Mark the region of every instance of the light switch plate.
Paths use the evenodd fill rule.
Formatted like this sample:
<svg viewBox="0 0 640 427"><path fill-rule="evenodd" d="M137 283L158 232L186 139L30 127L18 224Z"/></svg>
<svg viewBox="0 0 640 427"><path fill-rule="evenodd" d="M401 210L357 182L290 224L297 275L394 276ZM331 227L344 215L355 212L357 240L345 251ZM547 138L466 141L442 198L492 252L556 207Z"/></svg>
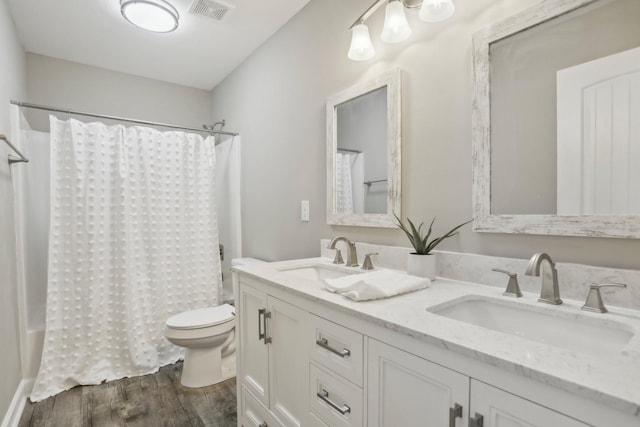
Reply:
<svg viewBox="0 0 640 427"><path fill-rule="evenodd" d="M301 211L301 221L308 222L310 221L310 210L309 201L304 199L301 203L300 207Z"/></svg>

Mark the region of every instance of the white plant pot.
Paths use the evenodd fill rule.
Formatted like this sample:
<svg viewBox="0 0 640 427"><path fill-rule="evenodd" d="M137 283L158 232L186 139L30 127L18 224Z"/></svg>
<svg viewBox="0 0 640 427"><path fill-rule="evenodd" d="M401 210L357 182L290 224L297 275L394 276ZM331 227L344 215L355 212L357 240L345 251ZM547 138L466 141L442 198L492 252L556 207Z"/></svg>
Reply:
<svg viewBox="0 0 640 427"><path fill-rule="evenodd" d="M434 280L436 276L436 255L432 254L428 255L421 255L413 253L408 254L407 269L408 274L420 277L430 278L428 279Z"/></svg>

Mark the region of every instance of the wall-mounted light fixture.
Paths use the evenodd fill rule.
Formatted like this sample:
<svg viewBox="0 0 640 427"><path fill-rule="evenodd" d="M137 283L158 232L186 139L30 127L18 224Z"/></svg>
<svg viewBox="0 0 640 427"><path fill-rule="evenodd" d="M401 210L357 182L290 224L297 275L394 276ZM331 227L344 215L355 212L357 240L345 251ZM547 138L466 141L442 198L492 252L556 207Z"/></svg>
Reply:
<svg viewBox="0 0 640 427"><path fill-rule="evenodd" d="M350 28L352 35L352 39L348 54L349 58L355 61L363 61L372 58L375 53L370 37L368 28L365 22L382 4L387 3L384 23L381 38L384 42L391 43L401 42L409 38L412 32L405 15L405 9L415 9L420 8L419 17L422 21L431 23L446 20L454 14L455 8L452 0L376 0L354 23Z"/></svg>
<svg viewBox="0 0 640 427"><path fill-rule="evenodd" d="M171 4L164 0L120 0L121 12L125 19L135 26L149 31L162 33L174 31L178 26L179 15L177 11Z"/></svg>

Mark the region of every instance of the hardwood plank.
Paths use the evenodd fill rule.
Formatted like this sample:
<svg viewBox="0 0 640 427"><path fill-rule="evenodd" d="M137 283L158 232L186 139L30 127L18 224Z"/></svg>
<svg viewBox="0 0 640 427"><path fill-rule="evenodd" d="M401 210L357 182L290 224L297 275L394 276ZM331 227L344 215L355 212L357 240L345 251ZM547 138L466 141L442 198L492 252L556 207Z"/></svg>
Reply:
<svg viewBox="0 0 640 427"><path fill-rule="evenodd" d="M103 427L108 427L125 426L118 418L114 418L112 412L112 405L121 399L118 381L114 381L94 386L87 386L83 387L82 402L82 425L88 427L98 426Z"/></svg>
<svg viewBox="0 0 640 427"><path fill-rule="evenodd" d="M61 426L70 427L82 427L82 421L81 411L82 407L81 403L82 387L75 387L67 391L59 394L53 397L54 401L50 415L46 421L45 426L57 427Z"/></svg>
<svg viewBox="0 0 640 427"><path fill-rule="evenodd" d="M113 381L94 386L86 386L78 387L37 403L28 403L22 415L19 427L188 427L233 427L237 426L235 378L216 385L195 389L182 386L180 382L182 362L163 367L156 374Z"/></svg>

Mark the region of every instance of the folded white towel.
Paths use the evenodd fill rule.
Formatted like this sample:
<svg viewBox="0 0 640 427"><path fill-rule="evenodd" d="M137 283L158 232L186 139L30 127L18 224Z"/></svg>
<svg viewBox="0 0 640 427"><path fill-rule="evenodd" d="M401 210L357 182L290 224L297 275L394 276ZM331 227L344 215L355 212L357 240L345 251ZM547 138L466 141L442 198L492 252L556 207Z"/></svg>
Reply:
<svg viewBox="0 0 640 427"><path fill-rule="evenodd" d="M371 300L385 298L425 288L431 281L427 278L422 278L391 270L377 270L377 271L359 274L348 275L334 279L325 279L326 288L330 291L338 293L353 300L358 301Z"/></svg>

